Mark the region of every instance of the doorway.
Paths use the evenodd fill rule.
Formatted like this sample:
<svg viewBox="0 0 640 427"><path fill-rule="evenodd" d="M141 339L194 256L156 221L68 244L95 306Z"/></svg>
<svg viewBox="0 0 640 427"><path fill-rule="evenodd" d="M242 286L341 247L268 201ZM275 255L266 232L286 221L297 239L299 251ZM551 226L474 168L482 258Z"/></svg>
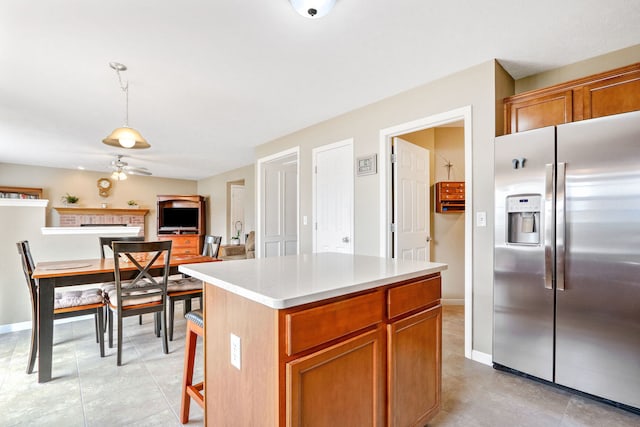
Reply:
<svg viewBox="0 0 640 427"><path fill-rule="evenodd" d="M394 256L395 233L393 228L394 212L396 208L393 190L393 169L391 161L393 150L393 138L420 131L439 127L459 121L463 127L464 154L465 209L463 218L464 228L464 301L465 345L465 357L472 358L472 339L473 335L472 326L473 305L472 294L472 220L473 216L472 173L472 152L471 105L454 110L380 130L380 151L383 161L379 161L380 197L380 210L381 214L380 227L380 256L389 257Z"/></svg>
<svg viewBox="0 0 640 427"><path fill-rule="evenodd" d="M312 197L313 211L312 225L313 235L313 252L328 252L353 253L354 203L353 199L354 180L353 139L346 140L312 149L313 167L313 193Z"/></svg>
<svg viewBox="0 0 640 427"><path fill-rule="evenodd" d="M239 239L238 243L245 243L245 236L246 232L245 221L245 186L244 180L233 181L227 182L227 199L230 203L227 203L227 240L229 241L234 237L238 237Z"/></svg>
<svg viewBox="0 0 640 427"><path fill-rule="evenodd" d="M269 257L298 254L299 250L298 237L299 226L298 222L299 212L299 147L294 148L264 158L258 159L257 168L258 207L257 212L258 218L256 234L256 257Z"/></svg>

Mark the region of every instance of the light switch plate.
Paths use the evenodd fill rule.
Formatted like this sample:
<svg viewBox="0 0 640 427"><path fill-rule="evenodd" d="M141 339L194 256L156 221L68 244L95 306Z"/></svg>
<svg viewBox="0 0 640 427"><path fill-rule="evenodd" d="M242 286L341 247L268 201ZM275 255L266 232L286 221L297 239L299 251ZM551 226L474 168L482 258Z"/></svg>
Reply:
<svg viewBox="0 0 640 427"><path fill-rule="evenodd" d="M481 212L477 212L476 221L477 227L486 227L487 225L487 223L486 212L482 211Z"/></svg>
<svg viewBox="0 0 640 427"><path fill-rule="evenodd" d="M239 370L241 369L241 341L239 337L231 333L230 336L230 357L231 365L235 367Z"/></svg>

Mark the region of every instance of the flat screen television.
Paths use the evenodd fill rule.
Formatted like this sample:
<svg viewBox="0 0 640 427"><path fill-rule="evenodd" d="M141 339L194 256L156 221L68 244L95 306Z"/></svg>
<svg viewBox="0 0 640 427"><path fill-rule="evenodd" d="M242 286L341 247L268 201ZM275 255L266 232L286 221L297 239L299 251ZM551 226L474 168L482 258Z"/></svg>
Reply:
<svg viewBox="0 0 640 427"><path fill-rule="evenodd" d="M163 223L161 224L161 228L198 228L198 222L199 208L171 207L164 207L162 214Z"/></svg>

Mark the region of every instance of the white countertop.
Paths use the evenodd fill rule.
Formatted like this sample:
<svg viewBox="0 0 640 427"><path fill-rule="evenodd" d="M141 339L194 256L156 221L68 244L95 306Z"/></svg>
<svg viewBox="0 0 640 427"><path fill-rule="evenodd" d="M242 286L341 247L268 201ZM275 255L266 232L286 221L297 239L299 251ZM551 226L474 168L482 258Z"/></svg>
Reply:
<svg viewBox="0 0 640 427"><path fill-rule="evenodd" d="M407 261L367 256L331 253L290 256L181 265L179 271L233 293L275 309L283 309L365 290L396 282L439 272L447 268L446 264L429 262Z"/></svg>

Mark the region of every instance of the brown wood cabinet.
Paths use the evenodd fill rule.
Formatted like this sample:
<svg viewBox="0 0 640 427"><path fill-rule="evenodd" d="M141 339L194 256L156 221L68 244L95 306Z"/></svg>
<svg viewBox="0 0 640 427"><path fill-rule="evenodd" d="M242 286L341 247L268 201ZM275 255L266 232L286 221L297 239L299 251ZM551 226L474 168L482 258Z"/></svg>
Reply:
<svg viewBox="0 0 640 427"><path fill-rule="evenodd" d="M410 426L426 424L439 411L441 395L441 279L438 273L410 280L378 287L367 291L282 310L273 309L211 285L205 285L205 369L206 425L317 426L337 425L372 426ZM229 362L230 333L239 336L242 344L241 370L232 367Z"/></svg>
<svg viewBox="0 0 640 427"><path fill-rule="evenodd" d="M198 254L202 251L204 240L206 223L205 218L205 201L203 196L195 195L157 195L157 232L158 240L172 240L172 254L176 255L193 254Z"/></svg>
<svg viewBox="0 0 640 427"><path fill-rule="evenodd" d="M504 99L505 134L514 133L549 126L633 111L640 110L640 62L631 65L545 88L519 94Z"/></svg>

